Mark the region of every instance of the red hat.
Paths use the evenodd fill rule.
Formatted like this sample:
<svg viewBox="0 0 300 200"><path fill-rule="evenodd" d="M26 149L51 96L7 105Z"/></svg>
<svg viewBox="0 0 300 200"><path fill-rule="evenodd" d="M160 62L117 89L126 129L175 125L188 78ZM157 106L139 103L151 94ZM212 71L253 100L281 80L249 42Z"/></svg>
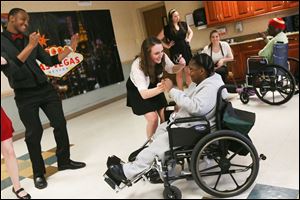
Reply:
<svg viewBox="0 0 300 200"><path fill-rule="evenodd" d="M269 21L269 25L274 26L272 27L277 28L283 30L284 30L286 26L285 23L285 21L281 18L274 18Z"/></svg>

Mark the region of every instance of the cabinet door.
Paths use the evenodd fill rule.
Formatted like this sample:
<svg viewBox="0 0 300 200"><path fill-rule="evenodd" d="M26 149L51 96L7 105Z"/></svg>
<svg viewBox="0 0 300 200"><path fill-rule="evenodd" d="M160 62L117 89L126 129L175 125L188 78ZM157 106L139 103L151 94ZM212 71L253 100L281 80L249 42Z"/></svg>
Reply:
<svg viewBox="0 0 300 200"><path fill-rule="evenodd" d="M286 3L288 8L295 7L299 7L299 1L287 1L287 3Z"/></svg>
<svg viewBox="0 0 300 200"><path fill-rule="evenodd" d="M268 3L268 10L272 12L273 11L281 10L286 8L287 5L286 5L285 1L270 1L266 2Z"/></svg>
<svg viewBox="0 0 300 200"><path fill-rule="evenodd" d="M232 1L222 1L220 2L219 11L222 23L223 22L230 21L235 19L235 15L234 2Z"/></svg>
<svg viewBox="0 0 300 200"><path fill-rule="evenodd" d="M220 4L220 2L214 1L206 1L204 2L206 17L208 26L209 25L219 23L221 20L219 16L220 15L218 7Z"/></svg>
<svg viewBox="0 0 300 200"><path fill-rule="evenodd" d="M240 55L240 49L239 45L232 45L231 47L235 62L228 62L227 67L228 65L228 70L232 72L233 74L233 78L234 78L236 82L241 83L239 82L244 82L244 73L245 75L244 69L241 62ZM233 83L235 82L229 78L228 77L228 82Z"/></svg>
<svg viewBox="0 0 300 200"><path fill-rule="evenodd" d="M251 4L251 9L253 10L253 14L256 15L262 14L268 12L268 5L266 1L253 1L251 2L252 6Z"/></svg>
<svg viewBox="0 0 300 200"><path fill-rule="evenodd" d="M291 57L299 58L299 34L295 35L292 35L288 36L289 42L288 56ZM299 68L299 63L297 63L293 61L291 61L290 64L290 70L292 74L295 74L297 68Z"/></svg>
<svg viewBox="0 0 300 200"><path fill-rule="evenodd" d="M239 19L248 17L253 15L253 12L251 8L251 2L249 1L236 1L235 3L236 13L235 11L236 15L236 19Z"/></svg>

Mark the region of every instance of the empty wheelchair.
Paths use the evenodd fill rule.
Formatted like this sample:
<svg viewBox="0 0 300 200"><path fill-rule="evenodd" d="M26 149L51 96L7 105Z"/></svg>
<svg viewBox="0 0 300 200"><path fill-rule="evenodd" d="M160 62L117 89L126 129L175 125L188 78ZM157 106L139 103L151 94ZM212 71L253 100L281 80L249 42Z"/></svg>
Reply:
<svg viewBox="0 0 300 200"><path fill-rule="evenodd" d="M175 180L183 179L194 180L203 191L213 196L222 198L235 196L240 194L249 188L253 183L258 175L259 167L259 159L265 159L265 156L261 154L259 158L256 150L247 133L249 132L255 121L255 114L239 110L234 108L234 113L239 116L244 125L240 130L241 132L231 129L233 127L229 123L225 124L224 121L225 110L230 103L222 99L221 95L222 89L232 87L236 90L235 86L223 86L218 90L216 112L216 127L212 128L217 131L212 131L209 121L204 117L190 117L177 119L169 124L168 129L170 150L165 153L165 157L163 161L156 157L152 165L132 179L125 182L121 182L114 179L109 170L103 175L105 180L114 190L118 191L137 182L142 179L150 181L159 179L164 186L163 197L166 199L181 199L182 195L180 190L176 187L171 185ZM123 162L118 158L114 156L108 158L107 166ZM197 124L189 128L175 127L173 126L183 123L192 123L197 121ZM134 156L130 155L129 160L134 160ZM145 143L139 151L147 147Z"/></svg>
<svg viewBox="0 0 300 200"><path fill-rule="evenodd" d="M273 56L273 64L268 64L267 59L259 56L251 57L247 59L247 67L246 82L242 89L239 89L240 99L246 105L249 101L249 97L255 95L261 100L266 103L272 105L280 105L285 103L289 101L293 96L298 87L294 77L290 71L289 62L294 62L298 65L295 67L299 68L299 60L295 58L288 58L288 44L277 43L274 45Z"/></svg>

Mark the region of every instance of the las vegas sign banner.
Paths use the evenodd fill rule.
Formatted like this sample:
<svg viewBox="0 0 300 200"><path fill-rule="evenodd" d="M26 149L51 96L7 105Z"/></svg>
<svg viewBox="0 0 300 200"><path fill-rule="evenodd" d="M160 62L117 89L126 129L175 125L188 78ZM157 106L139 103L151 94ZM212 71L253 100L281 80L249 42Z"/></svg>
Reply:
<svg viewBox="0 0 300 200"><path fill-rule="evenodd" d="M64 58L60 64L57 64L53 66L48 66L42 63L38 60L36 60L38 64L44 73L48 76L52 77L56 77L61 78L73 69L79 64L83 61L83 55L79 53L74 52L70 52L68 56ZM62 47L58 46L60 47L52 47L44 49L51 55L49 56L52 56L58 54L64 50L64 48L68 48L68 46Z"/></svg>

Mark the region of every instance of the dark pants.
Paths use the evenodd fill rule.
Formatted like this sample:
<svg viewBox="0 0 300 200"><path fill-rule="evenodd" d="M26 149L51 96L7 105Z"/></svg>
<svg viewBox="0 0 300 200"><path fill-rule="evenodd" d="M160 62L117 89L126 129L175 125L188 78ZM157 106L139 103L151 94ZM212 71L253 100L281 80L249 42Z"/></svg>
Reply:
<svg viewBox="0 0 300 200"><path fill-rule="evenodd" d="M224 83L228 82L227 81L228 70L226 66L222 66L218 69L214 71L219 74L220 74Z"/></svg>
<svg viewBox="0 0 300 200"><path fill-rule="evenodd" d="M59 99L58 95L55 90L51 84L47 83L42 86L30 89L25 89L15 90L15 98L19 113L20 118L24 125L26 129L25 136L25 140L29 153L32 164L33 172L34 176L45 174L46 170L45 169L44 161L41 154L41 144L40 144L43 132L43 128L40 120L39 113L39 108L41 108L44 112L50 121L50 125L54 128L54 135L57 146L56 153L58 165L65 164L69 162L70 157L70 153L69 140L67 131L66 126L66 121L64 117L61 100Z"/></svg>

